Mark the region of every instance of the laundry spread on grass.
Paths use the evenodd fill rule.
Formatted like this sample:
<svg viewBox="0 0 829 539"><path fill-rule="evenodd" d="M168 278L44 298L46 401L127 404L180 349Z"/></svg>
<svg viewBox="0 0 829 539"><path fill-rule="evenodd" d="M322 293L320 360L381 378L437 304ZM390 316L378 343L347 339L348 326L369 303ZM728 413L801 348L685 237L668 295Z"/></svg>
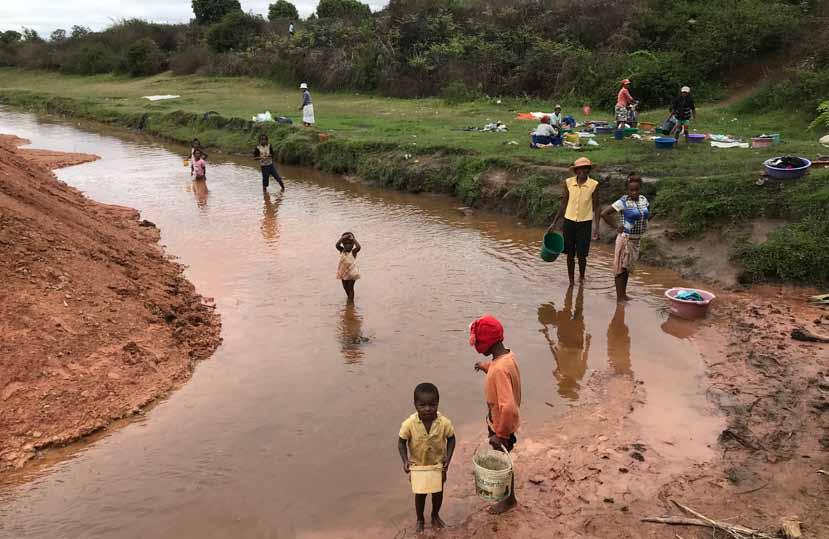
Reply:
<svg viewBox="0 0 829 539"><path fill-rule="evenodd" d="M153 102L156 101L166 100L179 98L181 96L179 95L153 95L151 96L143 96L143 98Z"/></svg>
<svg viewBox="0 0 829 539"><path fill-rule="evenodd" d="M470 132L506 132L509 130L507 125L499 121L498 122L488 123L481 127L465 127L460 129L461 131Z"/></svg>

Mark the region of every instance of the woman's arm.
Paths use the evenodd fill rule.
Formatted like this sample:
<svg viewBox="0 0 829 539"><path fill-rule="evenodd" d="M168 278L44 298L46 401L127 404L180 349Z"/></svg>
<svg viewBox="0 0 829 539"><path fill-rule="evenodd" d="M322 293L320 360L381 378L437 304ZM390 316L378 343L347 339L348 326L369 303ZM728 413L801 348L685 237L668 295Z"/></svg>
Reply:
<svg viewBox="0 0 829 539"><path fill-rule="evenodd" d="M361 246L355 237L354 242L354 246L352 250L352 254L355 258L358 253L359 253L361 249Z"/></svg>
<svg viewBox="0 0 829 539"><path fill-rule="evenodd" d="M597 186L593 193L592 199L593 205L593 240L599 240L600 224L600 212L599 191Z"/></svg>
<svg viewBox="0 0 829 539"><path fill-rule="evenodd" d="M563 191L560 201L559 207L551 224L547 231L551 231L556 229L557 225L564 215L567 207L569 203L569 191L565 183Z"/></svg>
<svg viewBox="0 0 829 539"><path fill-rule="evenodd" d="M342 244L342 238L341 238L336 242L335 247L338 251L342 252L344 248Z"/></svg>
<svg viewBox="0 0 829 539"><path fill-rule="evenodd" d="M613 221L613 215L616 210L612 205L607 207L602 211L601 216L604 220L611 228L615 229L620 233L624 228Z"/></svg>

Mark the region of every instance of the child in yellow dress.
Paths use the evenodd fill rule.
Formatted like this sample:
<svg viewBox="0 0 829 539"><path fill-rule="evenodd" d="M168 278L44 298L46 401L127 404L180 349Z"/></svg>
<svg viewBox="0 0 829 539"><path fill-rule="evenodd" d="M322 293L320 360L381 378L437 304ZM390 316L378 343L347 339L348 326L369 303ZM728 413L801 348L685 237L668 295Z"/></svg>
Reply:
<svg viewBox="0 0 829 539"><path fill-rule="evenodd" d="M450 420L438 412L439 394L437 387L430 383L421 383L414 389L414 405L417 411L403 422L400 429L398 446L405 473L409 474L411 466L428 466L443 465L443 484L452 458L456 443L454 430ZM432 504L431 523L434 528L444 528L445 524L440 518L439 513L443 499L442 486L441 491L432 493ZM424 511L427 494L415 494L415 502L417 521L416 533L423 532L425 525Z"/></svg>
<svg viewBox="0 0 829 539"><path fill-rule="evenodd" d="M346 292L349 302L354 302L354 287L355 283L360 277L357 265L356 257L362 248L352 232L345 232L337 242L335 246L340 253L340 258L336 278L342 281L343 287Z"/></svg>

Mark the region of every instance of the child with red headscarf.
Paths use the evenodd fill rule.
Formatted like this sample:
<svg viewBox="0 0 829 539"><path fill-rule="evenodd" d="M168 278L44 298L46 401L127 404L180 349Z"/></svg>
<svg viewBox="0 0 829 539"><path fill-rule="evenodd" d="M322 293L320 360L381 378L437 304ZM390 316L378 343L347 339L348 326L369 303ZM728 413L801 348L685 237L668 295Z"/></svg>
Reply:
<svg viewBox="0 0 829 539"><path fill-rule="evenodd" d="M520 422L521 386L520 374L514 354L503 345L504 331L502 324L493 316L487 315L470 324L470 344L482 355L491 356L493 360L475 363L475 370L486 373L485 388L485 396L488 408L487 422L489 431L489 444L496 449L504 448L511 452L517 440L515 434ZM491 512L498 514L507 511L516 505L513 474L513 480L508 497L491 508Z"/></svg>

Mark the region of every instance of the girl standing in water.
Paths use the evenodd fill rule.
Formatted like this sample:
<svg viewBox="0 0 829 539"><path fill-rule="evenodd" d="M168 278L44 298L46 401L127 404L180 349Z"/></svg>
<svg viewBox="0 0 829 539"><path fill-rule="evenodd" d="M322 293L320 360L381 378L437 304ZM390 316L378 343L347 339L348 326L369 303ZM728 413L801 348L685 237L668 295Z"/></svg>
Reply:
<svg viewBox="0 0 829 539"><path fill-rule="evenodd" d="M191 163L192 169L192 173L195 177L195 181L196 180L206 181L206 163L202 151L198 149L193 149L193 159Z"/></svg>
<svg viewBox="0 0 829 539"><path fill-rule="evenodd" d="M627 180L627 193L602 212L602 216L609 225L617 228L617 235L614 254L614 271L618 302L628 301L627 290L629 276L633 271L640 254L640 241L647 229L651 214L647 198L640 193L642 181L641 176L631 173ZM619 213L619 221L615 223L613 217L614 212Z"/></svg>
<svg viewBox="0 0 829 539"><path fill-rule="evenodd" d="M359 272L356 261L356 257L362 248L352 232L345 232L337 242L335 246L340 253L340 258L336 278L342 281L343 287L346 292L349 302L354 302L354 287L356 280L360 278Z"/></svg>

